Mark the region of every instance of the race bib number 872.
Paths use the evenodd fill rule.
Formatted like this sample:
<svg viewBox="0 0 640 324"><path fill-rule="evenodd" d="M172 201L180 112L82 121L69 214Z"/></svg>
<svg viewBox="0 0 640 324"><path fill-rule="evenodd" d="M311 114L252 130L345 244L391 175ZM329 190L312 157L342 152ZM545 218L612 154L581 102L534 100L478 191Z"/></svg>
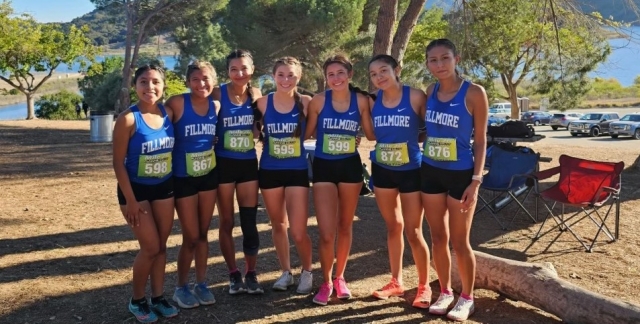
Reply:
<svg viewBox="0 0 640 324"><path fill-rule="evenodd" d="M167 175L171 173L172 169L172 155L171 151L166 153L157 154L151 155L141 155L139 159L138 170L138 177L153 177L162 178Z"/></svg>
<svg viewBox="0 0 640 324"><path fill-rule="evenodd" d="M409 163L408 148L407 143L378 143L375 150L376 152L376 161L379 163L391 166L400 166Z"/></svg>

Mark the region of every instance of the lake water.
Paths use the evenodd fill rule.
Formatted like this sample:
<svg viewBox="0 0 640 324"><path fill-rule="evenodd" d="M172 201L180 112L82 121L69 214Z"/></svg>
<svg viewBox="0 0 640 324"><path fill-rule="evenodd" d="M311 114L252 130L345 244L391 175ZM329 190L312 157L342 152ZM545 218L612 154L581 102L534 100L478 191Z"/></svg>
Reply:
<svg viewBox="0 0 640 324"><path fill-rule="evenodd" d="M605 63L602 63L594 72L590 73L590 77L615 78L624 86L628 86L632 85L635 78L640 75L640 64L637 63L640 58L640 27L631 27L631 33L633 36L634 40L622 39L613 39L609 41L612 48L612 52ZM22 119L26 118L26 102L13 105L0 107L0 120L5 120ZM58 73L77 72L80 66L78 62L71 66L61 65L55 70ZM177 61L175 57L171 56L162 56L166 69L173 69ZM95 58L98 62L105 58L103 56Z"/></svg>

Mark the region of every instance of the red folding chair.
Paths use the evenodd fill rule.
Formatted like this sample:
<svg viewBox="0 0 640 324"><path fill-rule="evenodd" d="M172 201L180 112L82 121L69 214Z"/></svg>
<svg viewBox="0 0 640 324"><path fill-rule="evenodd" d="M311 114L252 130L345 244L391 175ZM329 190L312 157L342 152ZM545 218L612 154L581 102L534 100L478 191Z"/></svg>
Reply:
<svg viewBox="0 0 640 324"><path fill-rule="evenodd" d="M612 242L617 240L619 236L619 230L621 174L624 168L624 162L613 163L593 161L562 155L559 160L560 166L535 173L536 210L537 214L537 202L541 200L548 212L534 239L535 240L557 228L563 231L568 231L580 242L587 252L591 252L596 241L601 232L605 233ZM598 228L590 245L585 244L584 240L571 227L588 218ZM558 182L549 188L540 192L538 188L538 181L546 179L559 174ZM615 230L613 235L606 223L614 205L615 207ZM557 223L549 230L540 234L549 216ZM564 217L565 206L570 206L578 208L577 212L568 217ZM557 204L561 204L562 211L560 215L554 214L553 209Z"/></svg>

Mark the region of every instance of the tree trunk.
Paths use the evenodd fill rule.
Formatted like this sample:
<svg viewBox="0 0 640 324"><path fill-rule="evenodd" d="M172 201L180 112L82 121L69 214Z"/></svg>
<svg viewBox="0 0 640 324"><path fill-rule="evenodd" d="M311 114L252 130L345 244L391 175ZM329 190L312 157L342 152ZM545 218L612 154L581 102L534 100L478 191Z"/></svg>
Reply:
<svg viewBox="0 0 640 324"><path fill-rule="evenodd" d="M27 120L35 119L35 114L34 103L35 101L34 94L29 92L30 93L26 93L27 105Z"/></svg>
<svg viewBox="0 0 640 324"><path fill-rule="evenodd" d="M475 288L492 290L504 295L511 299L522 301L557 316L567 323L591 323L595 324L616 323L640 323L640 306L630 303L621 301L594 293L559 278L556 271L551 263L528 263L496 257L482 252L474 251L476 258L476 267ZM461 283L456 262L452 262L452 282L454 290L461 291ZM457 259L452 255L452 260Z"/></svg>
<svg viewBox="0 0 640 324"><path fill-rule="evenodd" d="M326 88L326 83L324 77L320 77L316 78L316 87L317 85L316 93L318 93L323 92Z"/></svg>
<svg viewBox="0 0 640 324"><path fill-rule="evenodd" d="M375 37L374 39L373 56L380 54L391 54L391 45L393 30L397 14L398 0L380 0L380 7L378 13Z"/></svg>
<svg viewBox="0 0 640 324"><path fill-rule="evenodd" d="M120 91L114 108L115 108L116 115L127 109L130 103L129 90L131 86L131 67L132 63L131 58L131 50L133 39L135 17L134 16L133 9L130 4L126 4L124 10L126 10L127 24L125 47L124 66L122 72L122 79Z"/></svg>
<svg viewBox="0 0 640 324"><path fill-rule="evenodd" d="M411 35L416 24L419 16L427 0L411 0L407 8L400 21L395 33L391 50L391 55L401 64Z"/></svg>

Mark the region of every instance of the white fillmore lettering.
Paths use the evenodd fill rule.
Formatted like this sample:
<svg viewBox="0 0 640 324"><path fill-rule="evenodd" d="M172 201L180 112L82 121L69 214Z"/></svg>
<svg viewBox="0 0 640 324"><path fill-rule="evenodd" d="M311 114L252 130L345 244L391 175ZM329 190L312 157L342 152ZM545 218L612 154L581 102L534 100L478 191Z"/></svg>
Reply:
<svg viewBox="0 0 640 324"><path fill-rule="evenodd" d="M374 126L377 127L391 126L394 127L410 127L410 116L399 116L378 116L374 118Z"/></svg>
<svg viewBox="0 0 640 324"><path fill-rule="evenodd" d="M165 149L172 149L174 145L175 139L173 138L168 137L164 137L162 138L156 139L142 143L141 149L141 153L143 154L147 153L151 153L158 150Z"/></svg>
<svg viewBox="0 0 640 324"><path fill-rule="evenodd" d="M297 125L297 123L269 123L265 125L267 126L267 132L271 134L279 134L286 133L288 134L293 133Z"/></svg>
<svg viewBox="0 0 640 324"><path fill-rule="evenodd" d="M216 124L193 124L191 125L186 125L185 128L185 138L186 136L207 135L215 135L216 128Z"/></svg>
<svg viewBox="0 0 640 324"><path fill-rule="evenodd" d="M426 118L427 122L438 124L454 128L458 128L459 116L448 114L443 112L427 111L427 116Z"/></svg>
<svg viewBox="0 0 640 324"><path fill-rule="evenodd" d="M323 121L323 128L328 129L338 129L350 131L357 131L358 127L358 122L350 120L339 119L331 118L325 118Z"/></svg>
<svg viewBox="0 0 640 324"><path fill-rule="evenodd" d="M223 117L223 121L224 127L229 127L247 125L252 125L254 121L254 116L252 115L246 115L242 116L235 116L224 118Z"/></svg>

